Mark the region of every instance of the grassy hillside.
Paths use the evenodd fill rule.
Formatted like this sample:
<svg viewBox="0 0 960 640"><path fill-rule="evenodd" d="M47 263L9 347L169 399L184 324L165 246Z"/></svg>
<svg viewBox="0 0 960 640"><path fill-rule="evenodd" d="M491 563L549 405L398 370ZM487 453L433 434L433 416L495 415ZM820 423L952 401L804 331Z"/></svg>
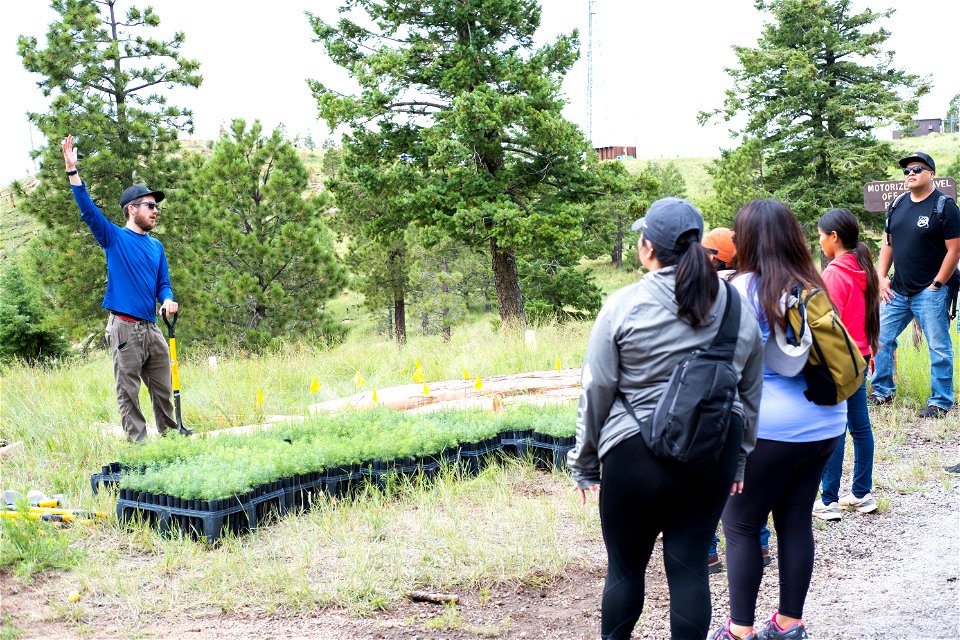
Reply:
<svg viewBox="0 0 960 640"><path fill-rule="evenodd" d="M713 194L712 177L707 173L707 168L715 159L708 157L674 158L661 157L661 158L627 160L623 163L632 174L639 174L649 163L656 162L663 164L671 163L677 166L686 183L687 189L687 195L691 200L698 201Z"/></svg>
<svg viewBox="0 0 960 640"><path fill-rule="evenodd" d="M930 155L938 167L940 177L952 177L960 180L960 175L947 176L944 171L947 167L960 157L960 132L951 134L931 135L920 138L906 138L892 141L893 147L904 155L917 151L922 151ZM891 167L891 179L900 179L903 177L898 167Z"/></svg>

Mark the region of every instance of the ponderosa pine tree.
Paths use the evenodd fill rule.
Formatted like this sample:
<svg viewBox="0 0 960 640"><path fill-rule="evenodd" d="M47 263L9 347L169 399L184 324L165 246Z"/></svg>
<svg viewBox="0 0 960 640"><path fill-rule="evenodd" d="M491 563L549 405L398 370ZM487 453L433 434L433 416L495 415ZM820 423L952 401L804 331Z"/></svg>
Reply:
<svg viewBox="0 0 960 640"><path fill-rule="evenodd" d="M789 205L807 227L809 233L815 234L815 221L827 208L842 207L863 214L863 183L884 178L897 157L890 144L876 140L873 128L894 122L906 125L916 113L919 99L929 88L921 78L893 67L892 53L884 48L891 33L876 23L891 16L893 10L854 12L852 0L759 0L755 6L771 15L755 47L734 46L740 66L727 70L734 82L721 109L700 115L701 123L716 115L728 121L743 113L747 118L742 136L757 139L764 152L764 188Z"/></svg>
<svg viewBox="0 0 960 640"><path fill-rule="evenodd" d="M467 246L489 252L501 320L525 322L524 294L521 290L517 259L532 249L572 264L579 258L585 207L583 156L590 149L577 127L562 116L561 80L579 56L576 31L534 50L534 35L540 24L541 10L536 0L460 0L451 3L428 0L346 0L336 26L310 15L311 25L332 61L349 71L360 86L359 96L343 95L320 81L310 81L321 115L331 129L348 125L345 145L367 170L358 170L357 180L374 179L377 172L402 164L419 178L410 182L400 212L403 217L389 223L401 227L414 220L424 226L439 226L449 236ZM347 17L365 15L364 24Z"/></svg>
<svg viewBox="0 0 960 640"><path fill-rule="evenodd" d="M753 199L762 199L774 197L768 187L764 163L765 153L761 142L755 138L745 138L739 146L728 150L721 150L721 156L706 168L713 180L715 194L703 212L709 218L713 226L722 226L731 227L735 215L741 206Z"/></svg>
<svg viewBox="0 0 960 640"><path fill-rule="evenodd" d="M62 356L69 350L60 329L50 322L47 312L47 303L38 285L28 279L18 261L10 259L0 274L0 361L8 361L17 357L28 362L37 362Z"/></svg>
<svg viewBox="0 0 960 640"><path fill-rule="evenodd" d="M346 281L345 271L336 256L332 237L323 218L332 204L325 194L307 195L309 172L296 150L277 128L268 137L257 120L248 128L245 121L237 118L216 144L212 155L194 174L184 205L169 222L177 236L190 239L182 246L183 259L172 269L193 309L190 319L198 336L230 346L258 349L278 339L311 336L336 339L342 332L325 311L326 304L341 291Z"/></svg>
<svg viewBox="0 0 960 640"><path fill-rule="evenodd" d="M177 131L192 131L191 111L169 105L162 91L175 86L200 86L199 63L179 55L186 36L179 31L168 39L153 35L161 21L151 7L141 10L117 0L54 0L51 5L61 18L49 26L44 49L33 36L20 36L16 46L26 69L41 76L37 84L44 95L52 98L48 112L28 114L30 119L47 138L47 146L38 152L41 159L40 186L24 200L22 207L46 226L40 238L47 260L35 264L45 285L54 290L56 311L64 328L84 335L102 324L101 296L107 279L103 252L81 220L64 173L60 142L68 133L76 136L81 174L93 198L108 217L119 224L125 223L118 201L122 190L138 181L171 194L180 185L180 162L172 155L177 149ZM163 237L163 216L156 231Z"/></svg>

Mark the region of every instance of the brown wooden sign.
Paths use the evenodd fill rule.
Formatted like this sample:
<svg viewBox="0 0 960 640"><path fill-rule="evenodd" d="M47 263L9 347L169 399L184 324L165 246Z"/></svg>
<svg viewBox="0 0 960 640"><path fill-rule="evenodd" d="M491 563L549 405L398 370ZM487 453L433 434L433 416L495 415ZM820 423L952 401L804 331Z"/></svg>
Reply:
<svg viewBox="0 0 960 640"><path fill-rule="evenodd" d="M864 206L867 212L883 212L896 197L907 190L902 179L893 181L879 181L867 183L864 187ZM950 177L934 177L934 186L942 192L956 200L957 196L957 184L955 179Z"/></svg>

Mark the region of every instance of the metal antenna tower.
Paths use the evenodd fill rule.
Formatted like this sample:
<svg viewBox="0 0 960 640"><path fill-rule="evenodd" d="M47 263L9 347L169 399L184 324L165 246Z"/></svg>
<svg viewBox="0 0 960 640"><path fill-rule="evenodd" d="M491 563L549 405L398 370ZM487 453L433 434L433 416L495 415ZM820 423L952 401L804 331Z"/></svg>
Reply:
<svg viewBox="0 0 960 640"><path fill-rule="evenodd" d="M588 0L588 38L587 61L587 137L592 145L593 140L592 136L593 106L593 17L595 13L594 7L596 0Z"/></svg>

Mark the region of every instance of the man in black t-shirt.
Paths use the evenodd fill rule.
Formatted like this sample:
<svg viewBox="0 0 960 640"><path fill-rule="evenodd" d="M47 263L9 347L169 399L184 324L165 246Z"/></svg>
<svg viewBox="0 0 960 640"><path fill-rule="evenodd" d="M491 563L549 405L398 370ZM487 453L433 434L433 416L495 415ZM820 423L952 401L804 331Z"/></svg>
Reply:
<svg viewBox="0 0 960 640"><path fill-rule="evenodd" d="M875 369L871 382L872 386L871 400L877 405L891 402L895 388L893 377L894 361L893 354L897 346L897 338L912 320L916 317L926 338L930 353L931 369L931 395L919 417L942 417L953 405L953 350L949 333L948 282L954 274L960 257L960 210L953 199L947 198L941 216L935 213L936 205L942 193L934 187L935 164L930 156L922 152L915 152L900 160L909 194L901 198L889 216L883 244L879 253L878 271L880 276L880 348L874 359ZM895 270L891 281L887 276L892 264Z"/></svg>

